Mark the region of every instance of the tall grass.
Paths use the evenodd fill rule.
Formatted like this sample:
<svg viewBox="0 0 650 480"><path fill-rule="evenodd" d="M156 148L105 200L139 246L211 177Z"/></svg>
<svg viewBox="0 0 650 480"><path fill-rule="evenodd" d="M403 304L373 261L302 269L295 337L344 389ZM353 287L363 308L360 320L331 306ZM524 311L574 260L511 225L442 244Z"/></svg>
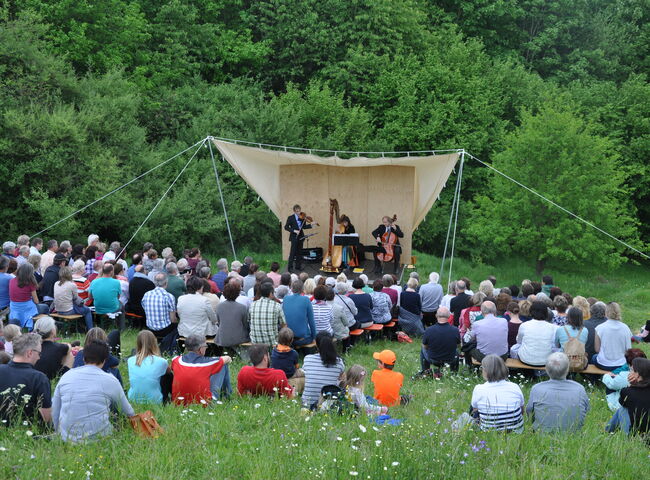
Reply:
<svg viewBox="0 0 650 480"><path fill-rule="evenodd" d="M602 386L585 384L592 404L585 425L580 433L551 435L534 433L528 420L523 434L484 433L470 430L457 433L451 431L450 422L468 409L472 388L481 381L474 372L462 367L458 374L445 374L441 380L409 380L419 369L419 345L417 340L412 344L400 344L383 341L357 345L344 359L347 367L357 362L370 371L374 368L373 351L391 347L399 358L395 369L405 374L403 392L414 394L414 399L408 406L391 408L389 414L404 421L400 426L380 426L364 415L352 418L320 414L304 415L297 400L276 400L265 398L234 398L206 408L138 405L136 411L151 409L166 431L159 439L151 440L137 438L126 424L111 437L83 446L67 445L57 439L46 440L27 435L28 426L12 429L0 429L0 479L213 479L319 478L334 479L359 478L423 478L538 479L595 478L632 479L647 478L650 450L642 440L620 434L605 434L603 427L610 416ZM639 267L625 267L610 273L551 271L556 284L572 293L622 302L627 322L635 329L649 313L648 292L650 273ZM496 274L499 286L520 282L522 278L533 278L531 271L513 261L498 266L478 265L455 259L454 276L466 275L477 283L489 274ZM439 269L439 259L419 254L418 265L421 275ZM134 347L136 331L127 331L123 336L123 353ZM519 375L510 379L520 384L527 399L532 382ZM236 360L231 367L232 382L236 385L236 373L242 365ZM121 369L128 390L128 375L123 361ZM372 385L367 383L365 392L372 393ZM262 261L277 260L270 255Z"/></svg>

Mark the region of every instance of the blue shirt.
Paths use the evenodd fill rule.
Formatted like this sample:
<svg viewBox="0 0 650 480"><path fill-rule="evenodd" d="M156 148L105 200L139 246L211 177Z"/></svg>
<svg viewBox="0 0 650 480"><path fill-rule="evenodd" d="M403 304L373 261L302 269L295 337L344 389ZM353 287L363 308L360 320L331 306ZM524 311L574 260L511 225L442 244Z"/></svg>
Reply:
<svg viewBox="0 0 650 480"><path fill-rule="evenodd" d="M224 291L224 286L225 278L227 278L228 274L228 272L224 271L218 271L217 273L212 276L212 281L214 281L217 285L220 291Z"/></svg>
<svg viewBox="0 0 650 480"><path fill-rule="evenodd" d="M171 324L170 313L175 311L176 309L174 296L161 287L157 287L153 290L147 291L142 298L141 304L145 312L147 327L155 331L161 330L167 327Z"/></svg>
<svg viewBox="0 0 650 480"><path fill-rule="evenodd" d="M3 309L9 306L10 302L9 293L9 282L14 276L10 274L6 273L0 273L0 309Z"/></svg>
<svg viewBox="0 0 650 480"><path fill-rule="evenodd" d="M282 307L287 325L293 330L295 339L305 339L309 338L314 339L317 333L314 317L313 307L308 297L297 294L292 294L283 299Z"/></svg>
<svg viewBox="0 0 650 480"><path fill-rule="evenodd" d="M278 369L284 371L287 377L290 378L295 374L297 364L299 360L299 356L296 350L292 349L291 350L279 352L277 346L272 350L271 357L271 368Z"/></svg>
<svg viewBox="0 0 650 480"><path fill-rule="evenodd" d="M143 360L139 367L136 363L136 356L131 357L127 360L130 386L128 393L128 399L137 403L150 403L161 404L163 399L161 390L160 379L166 372L168 367L168 363L164 358L154 355L150 355Z"/></svg>
<svg viewBox="0 0 650 480"><path fill-rule="evenodd" d="M565 330L566 327L571 337L577 337L579 330L569 325L565 325L557 328L556 333L555 341L563 350L565 344L569 339ZM582 331L578 338L581 343L586 344L588 336L588 330L586 327L582 327Z"/></svg>
<svg viewBox="0 0 650 480"><path fill-rule="evenodd" d="M101 314L111 313L119 311L120 309L119 297L121 293L121 285L119 280L113 278L101 277L92 281L89 288L89 291L92 295L96 313Z"/></svg>
<svg viewBox="0 0 650 480"><path fill-rule="evenodd" d="M136 265L134 264L127 269L127 278L129 282L133 279L134 274L136 273L135 271Z"/></svg>

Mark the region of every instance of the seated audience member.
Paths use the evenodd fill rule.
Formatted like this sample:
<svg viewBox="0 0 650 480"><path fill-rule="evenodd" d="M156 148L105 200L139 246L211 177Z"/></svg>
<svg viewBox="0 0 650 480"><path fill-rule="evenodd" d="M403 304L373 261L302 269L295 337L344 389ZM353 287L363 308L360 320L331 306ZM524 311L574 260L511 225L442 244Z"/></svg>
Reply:
<svg viewBox="0 0 650 480"><path fill-rule="evenodd" d="M160 258L156 258L152 263L152 267L150 271L147 273L147 277L153 282L156 275L160 273L164 273L164 266L165 268L164 260Z"/></svg>
<svg viewBox="0 0 650 480"><path fill-rule="evenodd" d="M357 321L355 317L358 313L357 307L354 301L349 297L347 295L349 288L348 284L343 282L336 282L334 286L334 294L335 292L334 302L340 306L346 318L347 325L349 329L357 328Z"/></svg>
<svg viewBox="0 0 650 480"><path fill-rule="evenodd" d="M245 256L243 264L242 263L241 266L239 273L242 277L242 278L247 276L249 272L250 266L253 262L253 258L249 256Z"/></svg>
<svg viewBox="0 0 650 480"><path fill-rule="evenodd" d="M198 269L197 274L199 278L208 282L210 288L205 290L215 295L220 293L222 293L215 282L211 280L211 271L209 266L203 266Z"/></svg>
<svg viewBox="0 0 650 480"><path fill-rule="evenodd" d="M245 292L248 292L252 288L253 288L256 282L256 274L259 270L259 266L253 262L249 267L247 274L244 277L242 287Z"/></svg>
<svg viewBox="0 0 650 480"><path fill-rule="evenodd" d="M250 342L250 330L248 318L248 309L243 305L236 301L240 293L239 283L231 281L224 286L223 293L224 300L217 307L216 314L219 327L217 333L215 340L216 344L223 347L235 347L241 344Z"/></svg>
<svg viewBox="0 0 650 480"><path fill-rule="evenodd" d="M390 350L383 350L382 352L373 352L373 358L376 360L378 369L373 371L371 378L374 386L374 398L382 405L389 407L401 404L406 405L410 400L409 395L400 395L400 391L403 384L403 374L393 370L396 362L396 356L394 352Z"/></svg>
<svg viewBox="0 0 650 480"><path fill-rule="evenodd" d="M302 397L302 405L309 408L315 407L319 399L322 387L332 385L338 385L345 370L345 366L343 360L338 356L332 336L324 332L320 332L316 337L316 342L318 353L304 356L303 369L305 377L305 388Z"/></svg>
<svg viewBox="0 0 650 480"><path fill-rule="evenodd" d="M69 344L59 343L54 340L57 333L55 322L53 318L46 316L38 319L34 327L34 332L40 335L42 339L41 352L38 360L34 366L35 369L42 372L51 380L63 374L72 368L74 359L73 352Z"/></svg>
<svg viewBox="0 0 650 480"><path fill-rule="evenodd" d="M40 268L41 256L31 255L28 258L28 263L30 263L34 268L34 275L38 285L39 284L40 284L43 279L42 275L40 273ZM42 298L39 294L39 300L42 300Z"/></svg>
<svg viewBox="0 0 650 480"><path fill-rule="evenodd" d="M630 377L635 378L631 371L631 367L632 361L636 358L647 358L645 353L641 350L636 348L632 348L627 350L625 354L626 364L618 369L602 376L602 380L608 392L606 397L608 405L611 411L617 411L620 407L619 399L621 390L626 387L630 386Z"/></svg>
<svg viewBox="0 0 650 480"><path fill-rule="evenodd" d="M212 279L216 284L220 291L224 291L224 282L226 277L228 277L228 261L224 258L220 258L216 264L217 271L212 277Z"/></svg>
<svg viewBox="0 0 650 480"><path fill-rule="evenodd" d="M120 263L115 262L114 265L114 278L120 282L121 288L121 293L119 299L120 304L122 308L125 306L128 301L129 285L128 279L124 274L124 266Z"/></svg>
<svg viewBox="0 0 650 480"><path fill-rule="evenodd" d="M373 292L370 294L372 299L372 307L371 314L374 323L381 324L390 322L392 318L391 313L391 309L393 305L391 297L386 293L383 282L377 279L373 283Z"/></svg>
<svg viewBox="0 0 650 480"><path fill-rule="evenodd" d="M324 331L333 336L333 327L332 329L333 315L331 306L326 303L327 287L323 285L319 285L314 291L314 300L312 304L314 315L314 321L317 332Z"/></svg>
<svg viewBox="0 0 650 480"><path fill-rule="evenodd" d="M30 255L36 255L41 256L41 251L43 247L43 239L37 237L32 240L30 250Z"/></svg>
<svg viewBox="0 0 650 480"><path fill-rule="evenodd" d="M269 353L269 346L264 344L254 344L248 350L251 362L254 366L246 366L242 367L237 376L237 387L240 395L282 397L290 398L293 397L293 389L289 383L286 375L283 370L269 367L270 362Z"/></svg>
<svg viewBox="0 0 650 480"><path fill-rule="evenodd" d="M511 356L531 366L544 366L547 358L552 352L556 334L556 326L547 321L548 308L542 301L533 301L530 311L533 319L522 324L519 329L517 336L517 344L511 348Z"/></svg>
<svg viewBox="0 0 650 480"><path fill-rule="evenodd" d="M643 435L647 439L650 432L650 361L646 358L636 358L632 361L631 372L629 379L631 385L622 389L620 395L619 402L621 406L616 412L606 427L606 431L612 432L620 428L626 433L638 433Z"/></svg>
<svg viewBox="0 0 650 480"><path fill-rule="evenodd" d="M131 282L135 274L137 265L142 265L143 258L142 260L142 254L138 253L135 253L132 257L132 261L130 266L128 267L126 275L129 282Z"/></svg>
<svg viewBox="0 0 650 480"><path fill-rule="evenodd" d="M0 350L0 365L4 365L9 363L12 359L12 358L6 351L2 350ZM1 417L1 413L0 415Z"/></svg>
<svg viewBox="0 0 650 480"><path fill-rule="evenodd" d="M575 307L570 307L566 316L566 324L557 328L556 331L555 345L560 347L564 352L564 347L570 338L577 338L581 343L586 344L588 336L588 332L586 328L584 328L582 315L582 311ZM563 297L555 297L559 299Z"/></svg>
<svg viewBox="0 0 650 480"><path fill-rule="evenodd" d="M142 306L142 300L146 292L147 292L156 288L155 284L144 274L144 265L137 265L132 278L129 283L129 298L125 307L126 312L145 318L146 316L144 309Z"/></svg>
<svg viewBox="0 0 650 480"><path fill-rule="evenodd" d="M491 299L491 301L494 301L495 297L494 288L494 284L489 280L483 280L479 285L479 292L483 293L486 297L487 298Z"/></svg>
<svg viewBox="0 0 650 480"><path fill-rule="evenodd" d="M136 354L127 360L130 387L128 393L128 400L137 403L148 403L159 404L163 403L171 392L171 376L167 375L171 370L166 360L160 356L160 352L156 338L153 333L147 330L141 330L137 336L136 343Z"/></svg>
<svg viewBox="0 0 650 480"><path fill-rule="evenodd" d="M106 342L98 341L93 341L84 346L83 353L85 365L71 370L62 376L55 390L52 402L52 418L56 432L60 434L63 440L77 443L109 435L113 432L113 428L110 420L114 412L119 411L130 418L136 414L128 401L120 384L115 377L103 371L102 367L105 363L109 355L109 347Z"/></svg>
<svg viewBox="0 0 650 480"><path fill-rule="evenodd" d="M596 331L595 330L597 326L603 323L607 320L606 315L606 304L599 301L590 307L590 318L587 320L583 318L584 325L588 332L588 337L585 346L586 353L589 359L589 363L593 363L592 358L596 352L594 347Z"/></svg>
<svg viewBox="0 0 650 480"><path fill-rule="evenodd" d="M543 283L541 291L545 294L550 297L550 292L553 287L554 287L553 283L553 279L550 275L546 275L542 277L542 283Z"/></svg>
<svg viewBox="0 0 650 480"><path fill-rule="evenodd" d="M41 268L40 272L42 276L48 267L52 265L55 256L58 250L58 244L57 240L52 239L47 242L47 250L42 254L41 263Z"/></svg>
<svg viewBox="0 0 650 480"><path fill-rule="evenodd" d="M121 294L121 285L119 281L114 278L114 266L109 263L103 266L102 271L102 276L92 281L89 290L89 298L92 299L97 314L105 314L119 312L120 308L119 298Z"/></svg>
<svg viewBox="0 0 650 480"><path fill-rule="evenodd" d="M508 311L510 318L508 322L508 347L509 349L516 344L516 338L519 329L522 323L520 316L520 308L518 302L512 301L508 306Z"/></svg>
<svg viewBox="0 0 650 480"><path fill-rule="evenodd" d="M580 296L573 297L572 306L577 307L581 309L583 313L583 320L586 321L590 319L590 308L591 306L584 296Z"/></svg>
<svg viewBox="0 0 650 480"><path fill-rule="evenodd" d="M22 265L17 269L15 277L10 280L9 285L10 307L9 317L9 322L18 325L31 331L33 327L33 317L40 313L47 313L48 308L46 306L45 311L39 312L38 304L37 287L32 265L28 263Z"/></svg>
<svg viewBox="0 0 650 480"><path fill-rule="evenodd" d="M399 293L395 290L390 287L393 285L393 280L390 274L383 275L381 280L378 279L373 282L373 291L376 292L375 287L375 282L380 282L382 287L381 291L389 296L392 306L397 305L399 298Z"/></svg>
<svg viewBox="0 0 650 480"><path fill-rule="evenodd" d="M84 347L94 341L107 342L112 349L116 347L119 343L119 330L112 331L111 334L110 339L104 330L98 327L94 327L86 333L86 336L84 340ZM108 357L102 367L101 367L103 371L116 377L120 384L122 384L122 378L119 369L120 360L116 357L109 353ZM74 357L73 369L84 365L84 357L82 353L83 349L82 349Z"/></svg>
<svg viewBox="0 0 650 480"><path fill-rule="evenodd" d="M553 324L560 326L566 325L567 321L567 315L568 303L565 297L558 295L553 300L554 309L553 314Z"/></svg>
<svg viewBox="0 0 650 480"><path fill-rule="evenodd" d="M497 312L496 316L506 318L507 307L512 300L512 296L503 290L507 290L505 289L500 289L500 293L497 294L495 300L495 304Z"/></svg>
<svg viewBox="0 0 650 480"><path fill-rule="evenodd" d="M9 324L3 327L4 345L4 350L12 357L14 353L13 350L13 341L22 334L19 325Z"/></svg>
<svg viewBox="0 0 650 480"><path fill-rule="evenodd" d="M77 259L72 265L71 269L72 275L72 279L77 289L77 294L81 301L82 301L82 305L89 306L88 298L89 294L88 289L90 285L90 281L84 276L85 270L85 263L81 260Z"/></svg>
<svg viewBox="0 0 650 480"><path fill-rule="evenodd" d="M262 343L273 346L277 344L277 337L279 329L286 324L285 318L282 305L270 298L273 291L273 286L271 282L267 282L260 285L260 296L259 300L254 301L249 309L248 314L250 329L250 338L253 343Z"/></svg>
<svg viewBox="0 0 650 480"><path fill-rule="evenodd" d="M190 335L196 335L203 338L207 336L212 337L216 335L218 328L216 314L207 298L202 295L204 287L202 280L195 276L191 276L187 283L187 287L188 293L179 297L177 305L177 312L179 317L178 332L180 336L187 337Z"/></svg>
<svg viewBox="0 0 650 480"><path fill-rule="evenodd" d="M7 271L9 264L9 259L4 256L0 256L0 310L4 310L10 306L9 284L11 280L14 276L7 273Z"/></svg>
<svg viewBox="0 0 650 480"><path fill-rule="evenodd" d="M497 355L492 354L485 357L482 362L482 375L486 382L475 386L472 395L471 404L473 415L478 417L478 423L481 430L511 431L518 433L523 432L524 422L523 418L524 400L523 393L518 385L508 381L509 371L503 359Z"/></svg>
<svg viewBox="0 0 650 480"><path fill-rule="evenodd" d="M195 403L208 404L213 400L218 400L223 397L229 397L231 393L230 377L228 365L231 361L231 357L227 356L217 357L205 357L207 346L204 336L192 335L187 336L185 343L186 354L175 357L172 361L172 369L174 376L172 386L172 398L174 403L186 405Z"/></svg>
<svg viewBox="0 0 650 480"><path fill-rule="evenodd" d="M278 344L273 348L270 359L272 368L276 368L284 371L289 383L293 387L295 394L302 394L305 384L304 371L299 368L299 356L296 350L290 347L294 341L294 333L290 328L286 327L281 329L278 335Z"/></svg>
<svg viewBox="0 0 650 480"><path fill-rule="evenodd" d="M278 287L280 284L281 274L278 273L278 272L280 268L280 264L277 262L272 262L270 268L270 272L266 275L273 281L274 287Z"/></svg>
<svg viewBox="0 0 650 480"><path fill-rule="evenodd" d="M218 305L223 301L217 294L212 293L212 287L209 281L205 278L200 278L203 283L203 291L202 296L208 299L212 308L216 313ZM213 285L217 285L214 282Z"/></svg>
<svg viewBox="0 0 650 480"><path fill-rule="evenodd" d="M592 358L592 362L599 368L610 371L615 370L625 364L625 353L631 346L631 341L632 333L628 326L621 321L621 310L619 305L615 302L610 302L606 307L606 313L607 321L596 327L595 330L594 349L597 353Z"/></svg>
<svg viewBox="0 0 650 480"><path fill-rule="evenodd" d="M330 287L324 287L326 290L326 295L325 300L332 312L331 326L333 331L333 335L336 341L344 340L344 348L346 345L345 339L349 339L349 334L348 319L345 313L344 308L345 308L335 301L335 291Z"/></svg>
<svg viewBox="0 0 650 480"><path fill-rule="evenodd" d="M420 375L430 374L431 363L436 367L436 373L439 377L441 367L446 364L450 365L451 371L458 371L459 362L457 348L460 341L459 329L448 323L451 314L448 308L442 306L438 308L436 313L437 323L431 326L426 329L422 338L422 346L420 354L421 368Z"/></svg>
<svg viewBox="0 0 650 480"><path fill-rule="evenodd" d="M167 273L167 285L166 290L173 295L176 303L180 296L187 293L187 288L185 282L179 274L179 270L177 264L172 262L166 264L165 268Z"/></svg>
<svg viewBox="0 0 650 480"><path fill-rule="evenodd" d="M79 297L77 284L73 281L72 270L68 267L61 267L59 271L59 279L54 286L54 308L58 314L65 315L75 315L73 314L83 315L87 331L93 327L93 320L92 313L89 307L83 305L83 300Z"/></svg>
<svg viewBox="0 0 650 480"><path fill-rule="evenodd" d="M354 404L355 408L363 412L368 415L381 415L387 413L388 407L369 402L367 397L364 392L364 388L367 375L367 371L360 365L354 365L345 372L343 384L345 389L345 394L348 401Z"/></svg>
<svg viewBox="0 0 650 480"><path fill-rule="evenodd" d="M470 342L476 338L476 347L470 351L471 357L480 362L488 355L496 355L504 359L508 356L508 322L504 318L496 317L496 307L494 303L490 301L484 301L481 306L482 319L475 322L465 336L465 341Z"/></svg>
<svg viewBox="0 0 650 480"><path fill-rule="evenodd" d="M167 276L163 273L157 273L154 278L155 289L144 292L142 300L142 306L145 312L146 321L146 325L149 330L153 332L156 337L163 338L176 331L177 327L176 304L174 296L166 290L168 285L167 280Z"/></svg>
<svg viewBox="0 0 650 480"><path fill-rule="evenodd" d="M470 299L473 294L471 295L466 292L466 282L463 280L458 280L456 283L456 294L454 298L450 300L450 309L453 315L454 319L454 325L458 326L462 310L468 307Z"/></svg>
<svg viewBox="0 0 650 480"><path fill-rule="evenodd" d="M418 280L412 276L407 282L404 289L400 294L399 302L400 308L404 308L414 315L418 316L422 314L424 319L424 315L422 312L422 301L418 287Z"/></svg>
<svg viewBox="0 0 650 480"><path fill-rule="evenodd" d="M24 245L19 247L18 251L18 255L16 256L16 260L19 267L22 263L26 263L30 253L30 248L28 245Z"/></svg>
<svg viewBox="0 0 650 480"><path fill-rule="evenodd" d="M304 294L311 300L309 301L313 300L313 293L316 287L316 284L313 278L308 278L303 281L303 286Z"/></svg>
<svg viewBox="0 0 650 480"><path fill-rule="evenodd" d="M639 334L638 335L634 335L632 340L637 342L640 343L645 343L650 342L650 320L647 320L645 324L640 330Z"/></svg>
<svg viewBox="0 0 650 480"><path fill-rule="evenodd" d="M352 328L365 328L373 324L372 310L373 304L371 295L363 291L364 283L359 277L353 281L352 286L354 292L350 293L348 297L353 301L357 309L357 314L355 314L355 324Z"/></svg>
<svg viewBox="0 0 650 480"><path fill-rule="evenodd" d="M13 338L13 360L6 364L0 365L0 422L10 425L17 425L25 421L38 421L38 415L43 422L47 423L51 422L51 389L50 382L45 374L35 369L34 364L38 361L41 351L41 337L33 332Z"/></svg>
<svg viewBox="0 0 650 480"><path fill-rule="evenodd" d="M440 306L444 306L448 308L450 308L450 304L451 300L455 297L456 287L456 281L453 281L448 283L448 289L447 294L445 294L442 298L440 302Z"/></svg>
<svg viewBox="0 0 650 480"><path fill-rule="evenodd" d="M460 335L463 337L476 321L482 319L483 315L481 311L481 305L486 298L485 294L481 292L476 292L470 299L469 306L461 311L461 316L459 320L454 319L454 323L458 323Z"/></svg>
<svg viewBox="0 0 650 480"><path fill-rule="evenodd" d="M421 299L422 322L428 326L436 323L436 311L441 304L443 297L443 288L439 283L439 275L436 271L429 274L429 282L420 286L418 293Z"/></svg>
<svg viewBox="0 0 650 480"><path fill-rule="evenodd" d="M569 431L579 431L582 427L589 408L589 399L583 386L575 381L566 379L569 369L569 359L563 352L551 353L546 362L546 371L551 379L537 384L532 387L526 411L533 419L533 430L546 432Z"/></svg>

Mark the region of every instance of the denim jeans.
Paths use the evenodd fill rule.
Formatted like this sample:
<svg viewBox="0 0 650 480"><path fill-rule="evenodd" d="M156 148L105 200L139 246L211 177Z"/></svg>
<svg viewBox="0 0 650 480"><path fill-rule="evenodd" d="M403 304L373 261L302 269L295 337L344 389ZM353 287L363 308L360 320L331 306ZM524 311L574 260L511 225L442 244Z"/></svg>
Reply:
<svg viewBox="0 0 650 480"><path fill-rule="evenodd" d="M628 410L624 407L620 407L614 414L607 424L605 428L606 432L611 433L615 432L619 427L624 433L629 434L631 426L631 422Z"/></svg>
<svg viewBox="0 0 650 480"><path fill-rule="evenodd" d="M227 363L219 372L215 374L210 377L210 383L213 400L218 400L222 397L229 398L232 392L230 380L229 369Z"/></svg>
<svg viewBox="0 0 650 480"><path fill-rule="evenodd" d="M455 354L454 358L446 361L435 360L435 361L430 358L426 349L421 349L420 354L421 369L422 371L426 370L430 368L432 363L436 367L436 371L439 371L445 364L449 364L452 371L457 371L459 364L459 359L458 354Z"/></svg>
<svg viewBox="0 0 650 480"><path fill-rule="evenodd" d="M592 356L591 363L602 370L611 371L613 371L621 367L622 365L610 367L599 364L597 360L598 355L597 353Z"/></svg>

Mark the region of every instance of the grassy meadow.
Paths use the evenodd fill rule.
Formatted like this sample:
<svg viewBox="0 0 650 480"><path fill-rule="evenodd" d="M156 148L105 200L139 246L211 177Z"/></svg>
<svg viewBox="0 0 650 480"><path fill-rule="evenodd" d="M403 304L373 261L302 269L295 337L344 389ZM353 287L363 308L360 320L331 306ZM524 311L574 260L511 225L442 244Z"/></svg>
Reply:
<svg viewBox="0 0 650 480"><path fill-rule="evenodd" d="M603 427L610 416L602 386L585 383L592 405L582 432L571 434L534 434L528 421L523 435L488 433L471 430L452 433L450 423L469 407L472 389L480 380L475 372L462 367L458 374L445 374L442 379L410 380L419 369L419 345L416 339L412 345L381 341L357 345L344 359L346 367L358 362L370 372L375 367L371 352L391 347L397 354L396 370L405 374L403 393L413 393L414 399L408 406L391 408L388 414L404 421L400 426L378 426L367 416L347 417L303 414L298 400L235 397L207 407L135 406L137 412L151 409L167 433L156 439L139 439L125 422L113 436L84 446L68 445L58 440L43 440L30 435L27 425L14 430L0 429L0 479L239 479L294 478L327 479L422 478L539 479L595 478L630 479L645 478L650 462L650 448L641 439L605 433ZM549 270L558 286L572 293L622 302L625 320L635 332L650 314L650 272L644 267L626 266L611 272ZM491 273L497 276L499 286L520 283L522 278L533 278L534 267L506 262L500 267L477 265L458 259L454 260L454 276L467 276L477 283ZM418 268L422 276L439 269L439 258L418 254ZM123 334L123 353L132 351L136 332L129 330ZM527 398L533 381L513 375ZM241 363L237 359L230 367L233 386ZM264 269L274 258L267 255L260 257ZM128 374L122 362L122 373L128 389ZM369 379L365 393L373 393Z"/></svg>

